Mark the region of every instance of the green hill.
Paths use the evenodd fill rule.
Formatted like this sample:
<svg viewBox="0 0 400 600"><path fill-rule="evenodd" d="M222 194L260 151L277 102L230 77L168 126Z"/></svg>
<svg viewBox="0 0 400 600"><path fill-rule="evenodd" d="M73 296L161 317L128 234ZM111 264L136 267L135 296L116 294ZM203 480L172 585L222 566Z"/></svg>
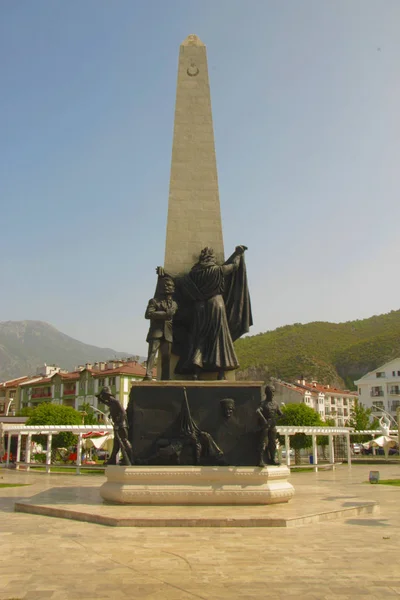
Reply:
<svg viewBox="0 0 400 600"><path fill-rule="evenodd" d="M241 367L238 377L242 379L255 378L266 379L272 376L285 380L291 381L302 376L308 380L315 379L322 382L354 389L353 381L382 364L400 355L400 309L386 314L365 319L342 323L314 322L304 325L298 323L278 328L276 330L240 339L235 344Z"/></svg>

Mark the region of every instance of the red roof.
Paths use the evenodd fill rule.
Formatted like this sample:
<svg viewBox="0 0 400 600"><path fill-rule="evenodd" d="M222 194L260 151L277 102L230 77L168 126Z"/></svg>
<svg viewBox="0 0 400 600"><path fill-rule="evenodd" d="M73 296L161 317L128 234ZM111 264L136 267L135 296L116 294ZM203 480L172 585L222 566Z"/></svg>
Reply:
<svg viewBox="0 0 400 600"><path fill-rule="evenodd" d="M320 384L315 382L308 382L302 383L296 382L292 384L285 382L281 381L277 382L289 388L299 392L303 392L307 391L311 392L328 394L358 396L357 392L353 391L345 390L341 390L333 386Z"/></svg>
<svg viewBox="0 0 400 600"><path fill-rule="evenodd" d="M27 376L23 376L18 378L6 381L0 384L1 387L9 388L10 387L16 387L21 384L25 381L31 378Z"/></svg>
<svg viewBox="0 0 400 600"><path fill-rule="evenodd" d="M120 374L135 375L142 377L144 377L146 373L145 367L139 363L131 363L112 369L108 369L101 371L97 371L92 375L95 377L100 377L116 375Z"/></svg>
<svg viewBox="0 0 400 600"><path fill-rule="evenodd" d="M80 377L80 372L70 372L66 373L58 373L61 377L61 379L74 380L78 380Z"/></svg>

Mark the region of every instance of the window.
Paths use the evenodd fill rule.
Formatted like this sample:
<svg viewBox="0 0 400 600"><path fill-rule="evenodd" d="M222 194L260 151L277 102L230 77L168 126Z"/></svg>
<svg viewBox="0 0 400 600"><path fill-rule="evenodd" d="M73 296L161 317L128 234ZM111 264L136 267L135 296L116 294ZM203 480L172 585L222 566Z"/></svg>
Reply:
<svg viewBox="0 0 400 600"><path fill-rule="evenodd" d="M114 386L116 381L116 378L114 377L110 377L109 380L109 384L110 386Z"/></svg>
<svg viewBox="0 0 400 600"><path fill-rule="evenodd" d="M395 385L397 386L391 386L390 389L389 393L392 395L398 395L400 394L400 390L399 386Z"/></svg>
<svg viewBox="0 0 400 600"><path fill-rule="evenodd" d="M378 386L370 388L372 389L370 393L371 397L379 397L384 395L383 390L383 388L379 386Z"/></svg>
<svg viewBox="0 0 400 600"><path fill-rule="evenodd" d="M358 391L359 395L363 394L362 393L362 391L360 387L359 386Z"/></svg>
<svg viewBox="0 0 400 600"><path fill-rule="evenodd" d="M385 376L385 372L376 372L376 377L379 378L384 378Z"/></svg>
<svg viewBox="0 0 400 600"><path fill-rule="evenodd" d="M331 405L334 405L335 403L335 398L331 397Z"/></svg>
<svg viewBox="0 0 400 600"><path fill-rule="evenodd" d="M105 378L99 378L98 382L99 388L105 386Z"/></svg>
<svg viewBox="0 0 400 600"><path fill-rule="evenodd" d="M400 371L397 371L397 376L400 376Z"/></svg>
<svg viewBox="0 0 400 600"><path fill-rule="evenodd" d="M392 375L393 377L397 374L396 373L395 371L392 371Z"/></svg>

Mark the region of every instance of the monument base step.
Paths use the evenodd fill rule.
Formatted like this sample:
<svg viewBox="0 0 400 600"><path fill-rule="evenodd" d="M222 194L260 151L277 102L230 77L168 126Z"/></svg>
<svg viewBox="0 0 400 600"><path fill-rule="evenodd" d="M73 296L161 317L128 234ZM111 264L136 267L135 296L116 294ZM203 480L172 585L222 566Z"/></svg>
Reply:
<svg viewBox="0 0 400 600"><path fill-rule="evenodd" d="M100 495L106 502L121 504L172 505L262 505L288 502L294 496L294 488L289 482L290 470L285 466L250 467L192 466L108 466L105 473L107 480L100 488Z"/></svg>

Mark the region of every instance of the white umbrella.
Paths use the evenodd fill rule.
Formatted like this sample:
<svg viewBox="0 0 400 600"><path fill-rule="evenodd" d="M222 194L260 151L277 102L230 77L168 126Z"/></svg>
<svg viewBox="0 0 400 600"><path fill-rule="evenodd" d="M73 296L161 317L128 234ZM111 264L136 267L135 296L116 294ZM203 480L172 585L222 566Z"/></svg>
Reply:
<svg viewBox="0 0 400 600"><path fill-rule="evenodd" d="M90 447L91 445L97 449L101 449L102 448L109 452L112 450L114 434L109 432L109 434L87 438L84 441L85 446Z"/></svg>
<svg viewBox="0 0 400 600"><path fill-rule="evenodd" d="M386 435L382 435L365 443L363 443L363 447L367 449L374 447L380 447L384 449L385 455L387 458L389 448L398 446L396 439Z"/></svg>

